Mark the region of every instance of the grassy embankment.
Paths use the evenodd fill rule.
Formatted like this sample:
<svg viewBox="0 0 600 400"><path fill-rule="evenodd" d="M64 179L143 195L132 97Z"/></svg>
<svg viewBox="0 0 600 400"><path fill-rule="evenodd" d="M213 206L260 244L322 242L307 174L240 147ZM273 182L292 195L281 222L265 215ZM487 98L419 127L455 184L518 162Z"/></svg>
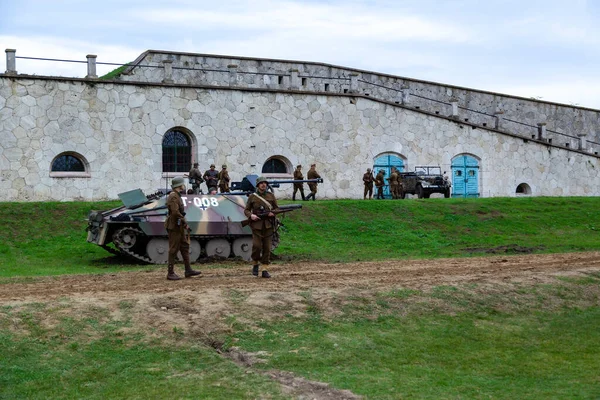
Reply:
<svg viewBox="0 0 600 400"><path fill-rule="evenodd" d="M494 198L490 199L432 199L420 201L366 201L346 200L303 203L303 210L291 213L285 220L286 226L281 246L276 252L283 261L310 260L338 262L412 258L464 257L498 253L509 254L536 252L567 252L599 249L600 210L600 198ZM132 268L157 268L137 265L125 258L115 257L101 248L86 242L86 216L90 209L108 209L120 203L115 202L93 203L76 203L5 203L0 206L0 219L6 228L0 232L0 276L30 275L53 275L73 273L109 272Z"/></svg>
<svg viewBox="0 0 600 400"><path fill-rule="evenodd" d="M122 300L118 312L94 305L73 315L70 299L41 303L0 307L0 398L282 398L278 385L256 371L281 369L371 398L558 398L598 398L600 394L600 272L583 277L558 279L552 284L509 284L438 287L425 291L398 288L385 292L360 291L323 300L311 291L300 292L304 313L295 317L283 310L269 309L282 315L273 320L235 310L226 318L231 330L221 333L225 349L234 344L249 353L260 351L265 363L241 369L202 344L198 337L175 326L170 333L150 331L135 323L135 300ZM280 256L287 260L316 259L335 262L394 258L471 256L494 252L560 252L598 249L599 198L440 200L393 202L336 201L306 204L305 209L289 217ZM3 276L33 275L111 271L146 267L122 264L99 247L85 243L84 218L90 208L108 207L113 204L46 203L42 204L2 204L0 216L6 228L0 234L0 266ZM232 305L249 306L248 293L230 292ZM11 279L4 278L2 283L9 286Z"/></svg>

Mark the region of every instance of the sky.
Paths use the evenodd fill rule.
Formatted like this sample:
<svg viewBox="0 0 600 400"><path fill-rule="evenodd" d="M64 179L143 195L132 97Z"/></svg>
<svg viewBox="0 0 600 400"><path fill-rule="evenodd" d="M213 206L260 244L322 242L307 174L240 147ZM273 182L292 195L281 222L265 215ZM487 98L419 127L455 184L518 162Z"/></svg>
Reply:
<svg viewBox="0 0 600 400"><path fill-rule="evenodd" d="M98 62L123 64L132 61L146 49L320 62L412 78L592 108L600 109L600 82L598 78L600 59L600 0L453 0L313 0L255 0L251 1L157 0L100 1L72 0L0 0L0 47L18 50L16 56L86 61L86 54L96 54ZM16 59L18 73L42 75L84 77L87 71L85 64ZM102 75L116 67L98 65L98 74ZM0 56L0 72L6 71L6 56Z"/></svg>

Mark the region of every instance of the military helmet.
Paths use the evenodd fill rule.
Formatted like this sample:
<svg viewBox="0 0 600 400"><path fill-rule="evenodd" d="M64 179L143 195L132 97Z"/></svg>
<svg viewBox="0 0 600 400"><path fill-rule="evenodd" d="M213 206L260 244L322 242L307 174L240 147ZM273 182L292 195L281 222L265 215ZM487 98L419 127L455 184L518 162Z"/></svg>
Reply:
<svg viewBox="0 0 600 400"><path fill-rule="evenodd" d="M172 189L174 189L180 186L186 185L183 177L175 177L177 178L173 178L172 181L171 185Z"/></svg>
<svg viewBox="0 0 600 400"><path fill-rule="evenodd" d="M296 168L298 169L302 168L302 165L297 165Z"/></svg>
<svg viewBox="0 0 600 400"><path fill-rule="evenodd" d="M210 168L214 168L215 166L215 164L211 164L210 167Z"/></svg>
<svg viewBox="0 0 600 400"><path fill-rule="evenodd" d="M367 168L367 172L371 172L371 169L369 168Z"/></svg>
<svg viewBox="0 0 600 400"><path fill-rule="evenodd" d="M262 182L267 182L268 184L267 178L263 176L259 176L256 181L256 186L257 186Z"/></svg>
<svg viewBox="0 0 600 400"><path fill-rule="evenodd" d="M227 167L226 163L225 165L224 163L222 166L223 169L226 169Z"/></svg>

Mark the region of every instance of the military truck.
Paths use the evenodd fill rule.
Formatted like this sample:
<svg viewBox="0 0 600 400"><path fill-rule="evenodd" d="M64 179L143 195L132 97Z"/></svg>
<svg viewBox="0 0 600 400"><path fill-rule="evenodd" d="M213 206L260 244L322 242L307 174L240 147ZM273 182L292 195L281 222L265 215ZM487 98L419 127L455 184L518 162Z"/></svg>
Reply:
<svg viewBox="0 0 600 400"><path fill-rule="evenodd" d="M447 178L442 174L441 167L437 166L416 166L414 172L401 172L400 175L401 182L400 191L400 198L405 199L407 194L416 194L420 198L429 198L432 193L439 193L443 194L445 198L449 198L451 185Z"/></svg>

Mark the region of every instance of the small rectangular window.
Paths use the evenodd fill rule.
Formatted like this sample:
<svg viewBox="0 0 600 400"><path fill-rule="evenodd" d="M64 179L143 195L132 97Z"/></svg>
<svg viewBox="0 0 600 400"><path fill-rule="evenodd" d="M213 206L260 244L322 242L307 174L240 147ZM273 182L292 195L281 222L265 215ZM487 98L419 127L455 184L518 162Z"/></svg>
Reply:
<svg viewBox="0 0 600 400"><path fill-rule="evenodd" d="M302 78L302 86L306 86L307 84L307 78Z"/></svg>
<svg viewBox="0 0 600 400"><path fill-rule="evenodd" d="M327 82L324 86L324 89L327 93L329 90L329 85Z"/></svg>
<svg viewBox="0 0 600 400"><path fill-rule="evenodd" d="M283 84L283 76L278 76L278 84L281 85Z"/></svg>

